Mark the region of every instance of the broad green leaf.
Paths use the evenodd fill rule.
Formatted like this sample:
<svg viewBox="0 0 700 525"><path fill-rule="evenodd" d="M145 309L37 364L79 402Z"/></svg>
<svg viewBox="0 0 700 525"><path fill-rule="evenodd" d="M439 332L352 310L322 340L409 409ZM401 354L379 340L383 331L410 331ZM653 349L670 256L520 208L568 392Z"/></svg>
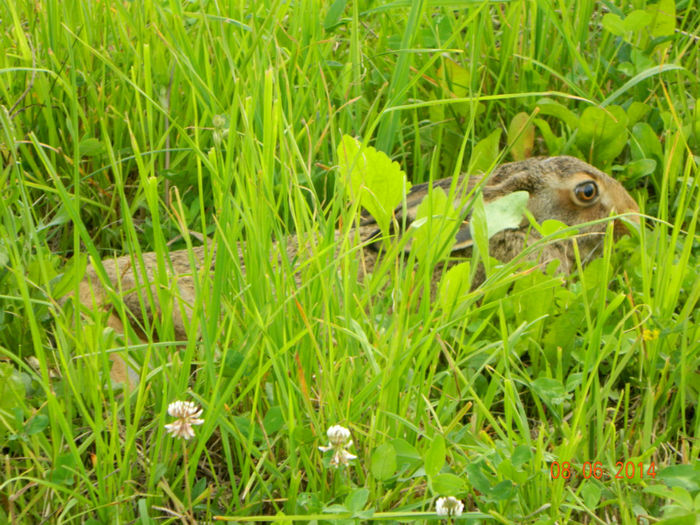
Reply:
<svg viewBox="0 0 700 525"><path fill-rule="evenodd" d="M672 35L674 34L676 13L675 4L675 0L662 0L656 4L647 6L646 10L649 14L651 18L650 32L653 38Z"/></svg>
<svg viewBox="0 0 700 525"><path fill-rule="evenodd" d="M691 465L673 465L657 471L657 479L663 482L670 487L682 487L687 490L693 492L700 490L700 470Z"/></svg>
<svg viewBox="0 0 700 525"><path fill-rule="evenodd" d="M584 486L581 490L581 495L585 504L587 508L593 510L597 507L601 497L602 492L600 486L596 483L590 480L586 480L588 481L584 481Z"/></svg>
<svg viewBox="0 0 700 525"><path fill-rule="evenodd" d="M449 495L458 494L464 490L466 486L465 480L453 474L447 473L443 473L430 477L430 483L433 493L437 495Z"/></svg>
<svg viewBox="0 0 700 525"><path fill-rule="evenodd" d="M514 450L512 456L512 463L514 467L519 469L533 457L533 453L529 445L518 445Z"/></svg>
<svg viewBox="0 0 700 525"><path fill-rule="evenodd" d="M337 151L339 161L340 179L341 183L347 187L352 199L356 199L375 219L383 232L388 232L393 210L397 207L411 186L397 162L393 162L386 154L369 146L364 146L352 137L345 135L342 139Z"/></svg>
<svg viewBox="0 0 700 525"><path fill-rule="evenodd" d="M444 66L440 68L438 73L444 84L447 89L458 98L463 98L467 96L470 82L470 74L468 70L450 59L445 59Z"/></svg>
<svg viewBox="0 0 700 525"><path fill-rule="evenodd" d="M609 32L617 36L622 36L626 30L625 25L623 21L619 15L611 13L608 13L603 16L602 20L602 24L605 29Z"/></svg>
<svg viewBox="0 0 700 525"><path fill-rule="evenodd" d="M545 119L535 118L533 121L534 125L539 129L541 135L545 142L549 154L553 155L557 155L561 153L566 143L565 137L559 137L553 133L549 124Z"/></svg>
<svg viewBox="0 0 700 525"><path fill-rule="evenodd" d="M499 150L499 142L501 133L501 129L496 129L485 138L479 141L473 148L469 162L468 173L485 173L490 169L498 158Z"/></svg>
<svg viewBox="0 0 700 525"><path fill-rule="evenodd" d="M633 101L630 105L627 110L628 122L628 127L634 125L648 114L652 110L649 106L643 103L637 101Z"/></svg>
<svg viewBox="0 0 700 525"><path fill-rule="evenodd" d="M79 155L82 157L91 157L96 156L103 153L105 148L103 144L98 139L94 138L86 138L81 140L79 144Z"/></svg>
<svg viewBox="0 0 700 525"><path fill-rule="evenodd" d="M389 443L384 443L375 449L371 458L371 471L373 476L380 481L385 481L393 476L397 467L397 456L395 448Z"/></svg>
<svg viewBox="0 0 700 525"><path fill-rule="evenodd" d="M71 486L74 482L75 470L77 469L77 465L73 455L70 453L66 453L61 455L57 458L49 475L49 480L53 483L66 486Z"/></svg>
<svg viewBox="0 0 700 525"><path fill-rule="evenodd" d="M565 222L559 221L555 219L547 219L543 221L538 229L542 236L552 236L558 232L565 230L570 227ZM555 238L566 238L574 233L562 233L563 234Z"/></svg>
<svg viewBox="0 0 700 525"><path fill-rule="evenodd" d="M263 420L263 427L268 435L274 435L284 426L285 422L283 414L281 407L278 405L270 408L267 412Z"/></svg>
<svg viewBox="0 0 700 525"><path fill-rule="evenodd" d="M483 473L482 466L485 461L481 460L470 464L466 466L467 476L471 485L480 492L485 494L490 492L491 486L489 478Z"/></svg>
<svg viewBox="0 0 700 525"><path fill-rule="evenodd" d="M509 480L504 480L495 485L491 490L489 496L494 501L503 501L512 499L515 493L515 487L513 482Z"/></svg>
<svg viewBox="0 0 700 525"><path fill-rule="evenodd" d="M647 11L638 9L629 13L625 18L624 23L624 27L625 31L630 32L635 32L640 30L649 25L652 21L652 17Z"/></svg>
<svg viewBox="0 0 700 525"><path fill-rule="evenodd" d="M592 158L594 164L609 162L619 155L627 143L627 125L628 119L624 110L618 106L608 106L607 108L591 107L586 108L580 119L576 143L586 156Z"/></svg>
<svg viewBox="0 0 700 525"><path fill-rule="evenodd" d="M563 352L564 359L566 359L565 364L571 359L571 353L573 349L577 334L582 325L582 321L585 317L583 307L580 302L578 302L560 315L554 318L549 320L547 333L543 339L545 346L545 353L553 362L556 358L559 347Z"/></svg>
<svg viewBox="0 0 700 525"><path fill-rule="evenodd" d="M418 450L405 440L401 438L395 438L391 443L396 453L398 466L409 465L416 465L422 462L422 458Z"/></svg>
<svg viewBox="0 0 700 525"><path fill-rule="evenodd" d="M437 262L448 256L455 241L455 234L457 227L457 223L460 219L458 210L455 209L453 202L448 199L447 195L442 188L436 187L430 191L416 209L416 219L411 225L413 236L411 249L419 260L423 261L428 260Z"/></svg>
<svg viewBox="0 0 700 525"><path fill-rule="evenodd" d="M432 441L430 446L425 455L424 461L426 474L430 477L436 476L442 468L445 462L445 442L443 436L439 434L436 434Z"/></svg>
<svg viewBox="0 0 700 525"><path fill-rule="evenodd" d="M468 90L470 83L470 74L468 70L450 59L444 59L444 66L440 67L438 71L438 76L446 95L450 94L457 98L463 98L468 96ZM478 106L472 103L466 102L451 102L450 107L453 113L461 117L467 117L471 111L478 111Z"/></svg>
<svg viewBox="0 0 700 525"><path fill-rule="evenodd" d="M578 127L579 121L578 117L570 110L563 105L549 98L543 98L538 101L536 105L539 109L541 114L546 115L553 116L565 122L568 127L575 129Z"/></svg>
<svg viewBox="0 0 700 525"><path fill-rule="evenodd" d="M508 229L515 229L519 227L523 219L529 199L529 193L526 191L515 191L497 199L484 203L487 225L487 235L489 240L498 232Z"/></svg>
<svg viewBox="0 0 700 525"><path fill-rule="evenodd" d="M553 405L559 405L569 398L570 394L565 391L563 386L560 381L552 378L540 377L532 382L532 388L534 392L548 404Z"/></svg>
<svg viewBox="0 0 700 525"><path fill-rule="evenodd" d="M535 130L534 125L530 120L530 115L524 112L520 112L514 116L508 128L507 136L510 147L510 155L514 161L524 160L532 155L535 137Z"/></svg>
<svg viewBox="0 0 700 525"><path fill-rule="evenodd" d="M328 31L334 27L338 24L347 4L347 0L335 0L331 5L324 20L324 29Z"/></svg>
<svg viewBox="0 0 700 525"><path fill-rule="evenodd" d="M633 159L648 158L652 158L659 162L663 160L663 151L660 140L650 125L645 122L641 122L634 125L632 129L632 135L634 140L631 141L631 151Z"/></svg>
<svg viewBox="0 0 700 525"><path fill-rule="evenodd" d="M625 164L625 172L627 180L631 182L641 179L654 173L657 163L654 159L637 159L639 160L632 161Z"/></svg>
<svg viewBox="0 0 700 525"><path fill-rule="evenodd" d="M48 427L49 423L49 419L47 415L43 414L37 414L36 416L29 420L25 427L24 432L29 436L37 434L41 432Z"/></svg>
<svg viewBox="0 0 700 525"><path fill-rule="evenodd" d="M363 509L368 500L369 494L369 490L363 487L354 490L347 496L345 500L344 505L350 512L355 513Z"/></svg>

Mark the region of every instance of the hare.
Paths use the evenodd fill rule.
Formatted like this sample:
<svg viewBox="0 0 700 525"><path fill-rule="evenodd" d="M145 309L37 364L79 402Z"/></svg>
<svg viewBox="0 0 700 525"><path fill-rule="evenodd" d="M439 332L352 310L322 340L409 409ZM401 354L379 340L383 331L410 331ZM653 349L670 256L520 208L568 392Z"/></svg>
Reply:
<svg viewBox="0 0 700 525"><path fill-rule="evenodd" d="M585 162L569 156L541 157L505 164L494 170L482 185L483 199L488 202L515 191L529 192L528 209L538 222L554 218L570 226L608 217L612 214L636 213L639 209L636 203L619 182ZM122 295L127 311L141 324L144 311L151 317L153 309L159 310L157 294L153 283L158 261L155 253L144 253L143 260L145 272L133 269L130 256L102 260L111 288ZM193 249L196 267L192 268L188 252L184 250L171 252L169 256L170 267L166 269L169 278L175 281L178 294L173 310L174 333L177 338L186 339L185 320L190 317L190 307L195 299L193 272L199 272L204 260L204 246ZM530 229L526 218L519 228L503 230L492 237L489 243L490 255L504 262L511 260L538 237L536 232ZM381 253L382 243L377 241L378 226L366 216L354 233L363 241L361 250L364 272L371 272ZM109 297L95 267L90 265L80 286L80 302L88 308L107 305ZM577 240L583 263L596 256L602 244L605 222L581 227ZM545 262L555 259L561 260L560 271L568 273L576 266L570 241L548 244L538 253L530 255L531 259ZM408 225L415 220L416 209L429 190L429 184L415 185L407 196L405 204L396 210L396 224ZM468 255L471 248L471 239L465 216L452 252L453 260ZM286 240L286 252L291 262L302 252L297 236L291 235ZM468 192L484 177L461 176L458 182ZM453 182L450 178L434 182L434 186L449 189ZM241 271L245 273L242 256L244 244L237 245ZM622 233L625 227L616 219L614 232ZM117 318L112 316L111 323L118 329L122 328Z"/></svg>

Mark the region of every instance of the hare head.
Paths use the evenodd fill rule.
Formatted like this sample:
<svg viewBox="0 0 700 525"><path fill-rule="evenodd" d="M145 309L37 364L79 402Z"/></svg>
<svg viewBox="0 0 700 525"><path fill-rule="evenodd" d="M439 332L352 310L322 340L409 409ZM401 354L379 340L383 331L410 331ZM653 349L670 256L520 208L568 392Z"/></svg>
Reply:
<svg viewBox="0 0 700 525"><path fill-rule="evenodd" d="M489 174L482 176L463 176L460 180L455 205L465 210L464 220L458 232L454 252L470 249L472 243L468 216L469 204L465 204L462 197L479 184L485 201L492 201L516 191L525 191L529 193L528 209L538 223L550 219L557 220L571 226L581 225L577 239L584 262L598 254L606 227L607 220L592 224L584 224L608 218L612 215L639 212L637 204L621 184L593 166L573 157L561 156L557 157L538 157L502 165ZM526 246L526 238L537 239L536 233L527 234L528 221L524 218L519 229L505 231L492 240L492 255L502 260L510 260ZM395 210L397 217L405 217L407 223L414 221L418 206L430 189L430 184L421 184L413 187L406 199L406 206ZM573 259L572 251L561 243L548 251L551 255L545 258ZM444 179L433 183L433 187L440 187L447 191L452 187L453 179ZM617 237L626 231L624 224L616 218L614 231ZM572 261L562 261L564 268L573 269ZM638 223L638 218L632 214L628 220Z"/></svg>
<svg viewBox="0 0 700 525"><path fill-rule="evenodd" d="M528 208L538 222L550 219L558 220L570 226L606 218L613 214L620 214L639 211L637 204L620 183L596 168L576 158L567 156L539 158L504 165L501 169L496 170L488 180L483 194L487 200L515 191L524 190L530 193ZM586 231L604 231L605 225L591 225ZM616 233L624 232L623 225L617 221L616 226ZM638 222L637 216L631 216L630 220Z"/></svg>

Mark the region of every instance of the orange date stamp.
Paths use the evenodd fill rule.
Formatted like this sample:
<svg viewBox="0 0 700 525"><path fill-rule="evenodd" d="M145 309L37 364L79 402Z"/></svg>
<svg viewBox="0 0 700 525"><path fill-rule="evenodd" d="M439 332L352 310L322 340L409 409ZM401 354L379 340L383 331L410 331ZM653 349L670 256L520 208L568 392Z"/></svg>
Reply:
<svg viewBox="0 0 700 525"><path fill-rule="evenodd" d="M615 466L614 473L605 468L601 461L593 462L587 461L580 465L571 463L566 461L561 463L555 461L550 464L550 475L551 479L570 479L578 476L584 479L588 479L592 478L597 479L608 478L613 479L639 479L650 478L654 479L656 475L655 465L653 461L647 465L642 462L635 463L631 461L616 461Z"/></svg>

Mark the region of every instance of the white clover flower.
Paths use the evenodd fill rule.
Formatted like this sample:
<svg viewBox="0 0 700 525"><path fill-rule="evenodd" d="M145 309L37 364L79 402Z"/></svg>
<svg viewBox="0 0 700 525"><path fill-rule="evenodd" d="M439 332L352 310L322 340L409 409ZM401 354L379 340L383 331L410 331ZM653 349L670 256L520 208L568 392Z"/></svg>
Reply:
<svg viewBox="0 0 700 525"><path fill-rule="evenodd" d="M448 497L443 497L439 498L436 502L436 512L438 516L461 516L464 508L464 504L458 499L454 497L450 496Z"/></svg>
<svg viewBox="0 0 700 525"><path fill-rule="evenodd" d="M176 401L168 405L168 414L176 419L173 423L164 425L167 433L176 438L180 438L188 440L194 437L193 425L201 425L205 420L198 417L202 414L202 409L198 407L195 403L188 401Z"/></svg>
<svg viewBox="0 0 700 525"><path fill-rule="evenodd" d="M334 454L331 460L330 465L336 468L342 465L348 465L349 461L358 458L345 449L351 447L353 442L350 438L351 436L350 431L345 427L338 425L332 425L327 431L327 436L329 440L329 445L317 447L323 452L333 450Z"/></svg>

